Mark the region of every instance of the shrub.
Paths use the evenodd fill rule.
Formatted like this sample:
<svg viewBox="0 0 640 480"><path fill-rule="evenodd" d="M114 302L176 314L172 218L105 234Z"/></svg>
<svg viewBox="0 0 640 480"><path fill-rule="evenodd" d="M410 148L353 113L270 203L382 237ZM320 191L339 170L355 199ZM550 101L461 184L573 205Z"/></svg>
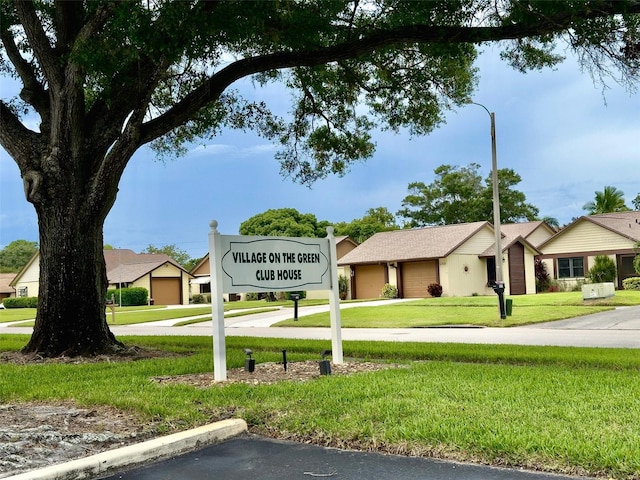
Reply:
<svg viewBox="0 0 640 480"><path fill-rule="evenodd" d="M441 297L442 295L443 290L441 285L437 283L433 283L429 285L428 284L427 290L429 294L433 297Z"/></svg>
<svg viewBox="0 0 640 480"><path fill-rule="evenodd" d="M535 265L536 291L539 292L544 292L548 291L550 286L551 280L550 276L547 271L546 264L539 259L535 259Z"/></svg>
<svg viewBox="0 0 640 480"><path fill-rule="evenodd" d="M344 300L345 299L347 298L349 286L349 278L345 275L339 275L338 279L339 293L340 298Z"/></svg>
<svg viewBox="0 0 640 480"><path fill-rule="evenodd" d="M595 258L593 267L587 272L586 276L592 283L613 282L616 280L616 264L608 255L597 255Z"/></svg>
<svg viewBox="0 0 640 480"><path fill-rule="evenodd" d="M560 290L560 286L558 282L554 280L551 280L549 284L548 291L553 293L555 292L559 292Z"/></svg>
<svg viewBox="0 0 640 480"><path fill-rule="evenodd" d="M38 297L8 297L10 298L5 298L2 302L5 308L9 309L10 308L37 308Z"/></svg>
<svg viewBox="0 0 640 480"><path fill-rule="evenodd" d="M586 283L588 283L583 280L577 280L573 286L572 285L571 291L575 292L579 292L581 291L584 284Z"/></svg>
<svg viewBox="0 0 640 480"><path fill-rule="evenodd" d="M623 289L626 290L636 290L640 291L640 277L630 277L623 280Z"/></svg>
<svg viewBox="0 0 640 480"><path fill-rule="evenodd" d="M259 293L253 292L248 292L245 297L246 299L246 301L256 301L259 299L258 294Z"/></svg>
<svg viewBox="0 0 640 480"><path fill-rule="evenodd" d="M193 303L196 304L201 304L205 303L205 298L203 294L193 294L192 299Z"/></svg>
<svg viewBox="0 0 640 480"><path fill-rule="evenodd" d="M121 306L131 306L146 305L148 302L148 290L142 287L128 287L130 288L114 289L107 290L106 300L111 300L113 295L117 304L121 301Z"/></svg>
<svg viewBox="0 0 640 480"><path fill-rule="evenodd" d="M294 294L299 295L299 300L306 298L306 291L295 291L291 292L283 292L282 294L284 298L281 299L285 300L289 300L293 301L291 297Z"/></svg>
<svg viewBox="0 0 640 480"><path fill-rule="evenodd" d="M640 254L639 254L634 257L633 264L635 270L640 276Z"/></svg>
<svg viewBox="0 0 640 480"><path fill-rule="evenodd" d="M398 291L397 287L392 285L388 283L387 283L383 286L382 293L382 297L385 298L397 298L398 296Z"/></svg>

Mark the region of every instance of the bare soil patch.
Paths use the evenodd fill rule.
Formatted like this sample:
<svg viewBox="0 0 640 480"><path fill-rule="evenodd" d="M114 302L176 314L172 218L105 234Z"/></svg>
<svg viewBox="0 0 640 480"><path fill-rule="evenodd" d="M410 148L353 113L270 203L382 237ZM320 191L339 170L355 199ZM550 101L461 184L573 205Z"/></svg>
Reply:
<svg viewBox="0 0 640 480"><path fill-rule="evenodd" d="M71 403L26 403L18 404L0 405L0 478L24 471L64 462L150 439L156 434L156 427L133 414L102 406L87 408L80 408Z"/></svg>
<svg viewBox="0 0 640 480"><path fill-rule="evenodd" d="M282 381L289 381L300 382L312 380L321 377L319 362L310 360L308 361L287 363L286 370L283 363L272 362L256 364L254 372L249 372L242 368L227 369L227 381L219 382L214 381L213 373L183 375L177 376L162 376L154 377L153 380L161 384L185 384L197 387L206 388L216 385L221 386L232 383L244 383L257 385L264 384L271 384ZM331 375L347 375L360 372L375 371L392 367L396 367L398 365L382 364L367 362L355 362L351 363L337 364L330 363Z"/></svg>

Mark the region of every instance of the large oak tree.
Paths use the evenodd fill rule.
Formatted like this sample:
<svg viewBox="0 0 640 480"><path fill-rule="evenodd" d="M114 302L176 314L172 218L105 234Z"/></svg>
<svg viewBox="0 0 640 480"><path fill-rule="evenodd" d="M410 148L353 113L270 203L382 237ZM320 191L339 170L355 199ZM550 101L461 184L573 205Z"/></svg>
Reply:
<svg viewBox="0 0 640 480"><path fill-rule="evenodd" d="M102 251L104 221L116 198L120 177L136 149L151 143L161 156L180 152L185 141L214 135L223 127L253 129L282 146L279 156L283 172L304 184L331 173L345 174L351 162L371 156L374 147L369 133L375 124L395 130L406 128L413 134L426 134L443 120L443 110L468 101L476 82L476 48L486 42L503 41L504 58L518 69L541 68L562 60L555 52L556 43L565 42L597 76L611 73L627 83L638 79L639 51L639 0L570 2L486 0L404 1L400 0L306 1L124 1L8 0L0 2L0 39L2 44L0 72L22 83L19 98L0 101L0 144L17 163L24 183L25 196L37 212L40 240L40 295L34 333L24 350L48 356L103 353L122 347L107 327L104 307L107 282ZM283 82L292 92L291 118L275 118L264 103L247 101L231 86L250 76L256 85ZM40 127L32 129L30 121L37 114Z"/></svg>

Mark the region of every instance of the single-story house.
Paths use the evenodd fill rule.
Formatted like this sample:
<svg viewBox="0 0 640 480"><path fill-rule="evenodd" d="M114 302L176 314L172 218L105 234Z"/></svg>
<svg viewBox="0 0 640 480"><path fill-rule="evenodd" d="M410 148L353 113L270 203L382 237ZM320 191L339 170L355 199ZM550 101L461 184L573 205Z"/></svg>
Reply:
<svg viewBox="0 0 640 480"><path fill-rule="evenodd" d="M430 296L427 290L428 284L437 283L441 285L445 296L494 295L491 285L495 279L495 233L491 223L480 222L381 232L374 235L339 260L337 264L348 268L351 280L351 299L378 298L384 285L388 283L397 287L399 296L403 298L421 298ZM535 293L535 281L534 258L539 252L535 246L514 229L511 236L502 234L502 267L506 295ZM539 225L530 226L529 236L536 231Z"/></svg>
<svg viewBox="0 0 640 480"><path fill-rule="evenodd" d="M0 304L4 298L12 297L15 296L15 289L11 285L11 283L15 277L17 273L0 273Z"/></svg>
<svg viewBox="0 0 640 480"><path fill-rule="evenodd" d="M144 287L149 291L149 297L158 305L188 304L189 281L191 276L187 271L171 258L164 254L139 254L127 249L104 250L104 254L109 288ZM38 296L39 288L39 252L36 253L17 275L11 284L16 290L16 296Z"/></svg>
<svg viewBox="0 0 640 480"><path fill-rule="evenodd" d="M547 267L547 271L552 278L564 282L569 289L581 281L583 281L597 255L608 255L617 264L617 278L615 284L617 288L622 288L622 281L626 278L638 276L633 267L633 260L636 254L636 245L640 240L640 211L627 211L585 216L579 218L553 236L537 246L542 253L537 257L544 262Z"/></svg>
<svg viewBox="0 0 640 480"><path fill-rule="evenodd" d="M191 296L198 294L211 293L210 280L210 271L209 252L191 269L190 273L193 277L190 283L191 291ZM336 254L338 259L357 247L357 243L347 236L336 236ZM329 294L324 290L313 290L307 292L307 298L328 298ZM225 294L225 300L229 301L240 300L241 294ZM338 275L346 275L344 267L338 266Z"/></svg>

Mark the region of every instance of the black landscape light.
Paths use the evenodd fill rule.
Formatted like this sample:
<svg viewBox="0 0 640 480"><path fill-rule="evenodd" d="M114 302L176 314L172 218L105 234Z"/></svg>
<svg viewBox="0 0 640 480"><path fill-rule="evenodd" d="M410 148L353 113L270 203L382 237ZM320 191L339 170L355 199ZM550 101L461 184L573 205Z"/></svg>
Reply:
<svg viewBox="0 0 640 480"><path fill-rule="evenodd" d="M285 373L287 370L287 359L286 350L282 350L283 362L283 366Z"/></svg>
<svg viewBox="0 0 640 480"><path fill-rule="evenodd" d="M251 349L245 348L244 347L243 352L247 355L247 359L245 361L245 365L244 370L248 372L254 372L255 368L255 359L252 358L253 351Z"/></svg>
<svg viewBox="0 0 640 480"><path fill-rule="evenodd" d="M322 360L319 362L320 374L323 375L330 375L331 373L331 368L330 361L325 358L332 353L331 350L324 350L321 352L321 356Z"/></svg>

